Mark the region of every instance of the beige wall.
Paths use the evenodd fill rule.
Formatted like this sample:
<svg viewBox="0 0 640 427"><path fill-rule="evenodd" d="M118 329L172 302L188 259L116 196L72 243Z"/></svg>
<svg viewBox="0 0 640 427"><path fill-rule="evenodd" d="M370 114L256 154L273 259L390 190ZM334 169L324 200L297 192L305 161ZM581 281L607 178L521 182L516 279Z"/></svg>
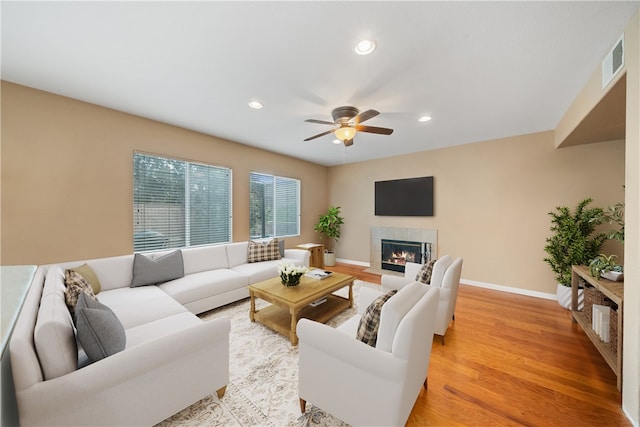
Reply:
<svg viewBox="0 0 640 427"><path fill-rule="evenodd" d="M132 253L133 244L132 205L132 154L136 150L229 167L233 174L233 241L247 240L249 233L248 204L248 173L256 171L301 179L301 237L287 239L287 247L318 239L312 228L319 214L325 211L327 202L326 167L230 142L198 133L2 81L2 193L1 264L38 264Z"/></svg>
<svg viewBox="0 0 640 427"><path fill-rule="evenodd" d="M618 141L555 149L553 132L540 133L478 143L335 167L329 169L329 191L331 203L342 207L345 223L337 252L339 258L369 263L369 235L371 226L384 226L430 228L438 230L438 253L464 257L463 279L555 294L556 283L548 266L543 263L545 239L549 234L550 219L547 213L560 205L574 206L582 199L591 196L599 207L623 200L624 166L624 141ZM431 217L378 217L373 214L375 181L420 176L435 176L435 215Z"/></svg>

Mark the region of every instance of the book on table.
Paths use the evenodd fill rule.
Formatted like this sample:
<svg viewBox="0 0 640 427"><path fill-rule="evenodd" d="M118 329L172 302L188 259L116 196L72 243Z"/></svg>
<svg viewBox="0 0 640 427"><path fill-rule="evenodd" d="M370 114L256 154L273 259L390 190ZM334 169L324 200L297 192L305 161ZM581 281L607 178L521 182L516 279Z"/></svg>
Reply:
<svg viewBox="0 0 640 427"><path fill-rule="evenodd" d="M326 278L330 276L332 272L330 271L325 270L321 269L315 269L306 273L305 276L315 279L320 280Z"/></svg>

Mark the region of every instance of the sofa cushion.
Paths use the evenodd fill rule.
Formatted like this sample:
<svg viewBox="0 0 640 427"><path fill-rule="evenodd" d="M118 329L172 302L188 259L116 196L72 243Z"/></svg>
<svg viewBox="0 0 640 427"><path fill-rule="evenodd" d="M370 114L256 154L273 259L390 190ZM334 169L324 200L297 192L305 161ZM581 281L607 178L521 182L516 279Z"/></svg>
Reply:
<svg viewBox="0 0 640 427"><path fill-rule="evenodd" d="M126 329L150 322L179 313L187 312L187 309L156 286L144 286L135 288L125 287L101 292L99 301L109 307L116 315Z"/></svg>
<svg viewBox="0 0 640 427"><path fill-rule="evenodd" d="M165 283L159 286L160 289L181 304L185 305L193 302L240 288L245 287L249 284L247 276L228 269L217 269L188 275L182 278Z"/></svg>
<svg viewBox="0 0 640 427"><path fill-rule="evenodd" d="M191 312L183 312L137 326L126 330L126 349L130 348L140 344L166 336L193 326L196 326L204 322Z"/></svg>
<svg viewBox="0 0 640 427"><path fill-rule="evenodd" d="M91 285L86 281L82 275L73 270L67 269L69 270L65 270L65 284L66 288L65 293L65 302L71 313L74 313L76 304L80 295L85 294L95 300L96 298L93 292Z"/></svg>
<svg viewBox="0 0 640 427"><path fill-rule="evenodd" d="M184 269L182 251L177 250L156 259L152 259L141 254L135 254L133 266L133 277L131 287L134 287L158 284L182 277L184 276Z"/></svg>
<svg viewBox="0 0 640 427"><path fill-rule="evenodd" d="M126 334L123 326L113 311L99 302L92 299L83 293L79 297L76 307L76 318L77 338L89 359L92 363L122 351L126 345Z"/></svg>
<svg viewBox="0 0 640 427"><path fill-rule="evenodd" d="M81 275L91 286L93 292L96 296L100 292L101 288L101 284L94 270L86 263L85 263L80 266L67 269L72 270Z"/></svg>
<svg viewBox="0 0 640 427"><path fill-rule="evenodd" d="M249 279L248 283L252 284L278 276L277 268L278 262L285 262L300 266L303 266L303 261L294 259L283 258L277 261L265 261L257 263L245 263L231 268L231 270L238 272L248 277Z"/></svg>
<svg viewBox="0 0 640 427"><path fill-rule="evenodd" d="M44 379L48 380L65 375L76 370L77 364L77 349L72 318L66 305L64 293L65 289L63 272L60 267L51 267L47 272L39 308L33 337Z"/></svg>
<svg viewBox="0 0 640 427"><path fill-rule="evenodd" d="M279 246L278 240L279 239L275 238L267 242L263 242L249 241L248 246L248 262L250 263L266 261L277 260L281 259L280 251Z"/></svg>
<svg viewBox="0 0 640 427"><path fill-rule="evenodd" d="M433 267L437 259L434 259L422 264L414 280L428 285L431 281Z"/></svg>
<svg viewBox="0 0 640 427"><path fill-rule="evenodd" d="M400 323L405 316L427 291L428 287L418 282L414 282L404 287L394 296L388 300L386 304L382 307L380 315L380 323L376 348L388 352L392 351L393 343L397 329Z"/></svg>
<svg viewBox="0 0 640 427"><path fill-rule="evenodd" d="M239 265L248 263L248 242L238 242L236 243L231 243L226 245L226 250L228 261L228 269Z"/></svg>
<svg viewBox="0 0 640 427"><path fill-rule="evenodd" d="M206 246L189 248L183 249L184 274L186 275L217 269L228 268L227 252L226 245L208 245Z"/></svg>
<svg viewBox="0 0 640 427"><path fill-rule="evenodd" d="M365 311L360 319L356 339L357 339L375 348L377 339L380 319L380 314L384 305L391 297L397 293L397 290L393 290L381 295L372 302Z"/></svg>

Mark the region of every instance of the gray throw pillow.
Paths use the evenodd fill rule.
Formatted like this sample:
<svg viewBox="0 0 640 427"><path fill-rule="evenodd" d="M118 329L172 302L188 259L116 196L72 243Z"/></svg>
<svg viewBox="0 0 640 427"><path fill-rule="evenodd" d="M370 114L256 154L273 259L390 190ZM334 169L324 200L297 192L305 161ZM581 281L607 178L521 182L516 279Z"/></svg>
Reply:
<svg viewBox="0 0 640 427"><path fill-rule="evenodd" d="M381 311L384 303L397 293L397 290L392 290L389 292L381 295L370 304L361 317L356 337L359 340L373 347L376 346Z"/></svg>
<svg viewBox="0 0 640 427"><path fill-rule="evenodd" d="M123 326L113 311L108 307L92 299L87 295L83 293L79 296L76 306L76 318L77 340L84 350L89 359L90 363L92 363L122 351L126 345L126 334Z"/></svg>
<svg viewBox="0 0 640 427"><path fill-rule="evenodd" d="M152 285L165 282L179 278L184 277L184 268L182 254L181 250L177 250L154 260L141 254L135 254L133 266L133 279L131 285L133 287Z"/></svg>

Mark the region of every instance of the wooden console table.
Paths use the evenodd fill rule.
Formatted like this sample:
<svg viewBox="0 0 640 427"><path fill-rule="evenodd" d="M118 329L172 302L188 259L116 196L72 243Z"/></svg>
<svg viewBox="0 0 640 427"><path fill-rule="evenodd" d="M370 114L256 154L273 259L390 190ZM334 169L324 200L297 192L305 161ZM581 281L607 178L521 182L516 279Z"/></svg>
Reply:
<svg viewBox="0 0 640 427"><path fill-rule="evenodd" d="M310 252L310 267L320 268L324 268L324 244L306 243L308 244L303 244L297 245L297 248L307 250Z"/></svg>
<svg viewBox="0 0 640 427"><path fill-rule="evenodd" d="M622 363L623 335L623 306L624 282L615 282L604 279L597 279L591 276L588 266L580 266L574 265L572 268L572 304L571 306L573 321L578 323L583 329L594 345L617 376L617 388L621 392L622 380ZM603 342L593 330L591 324L587 319L582 310L578 310L578 296L579 278L581 278L612 301L618 306L617 314L617 350L615 354L610 348L608 343Z"/></svg>

